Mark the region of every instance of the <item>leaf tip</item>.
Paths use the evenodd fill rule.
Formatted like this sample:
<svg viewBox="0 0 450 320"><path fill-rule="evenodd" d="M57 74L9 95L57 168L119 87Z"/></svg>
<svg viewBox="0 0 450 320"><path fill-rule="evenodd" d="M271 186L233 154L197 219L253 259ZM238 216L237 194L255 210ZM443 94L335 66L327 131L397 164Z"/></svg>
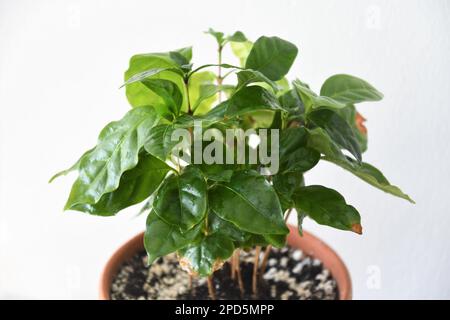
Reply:
<svg viewBox="0 0 450 320"><path fill-rule="evenodd" d="M360 235L362 234L362 225L358 223L356 223L351 226L351 231L356 233Z"/></svg>

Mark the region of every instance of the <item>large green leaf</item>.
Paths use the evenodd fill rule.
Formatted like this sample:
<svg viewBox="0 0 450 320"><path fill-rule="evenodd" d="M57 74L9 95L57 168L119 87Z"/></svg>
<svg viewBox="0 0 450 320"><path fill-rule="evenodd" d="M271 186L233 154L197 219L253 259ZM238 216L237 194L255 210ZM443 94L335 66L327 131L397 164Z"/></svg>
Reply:
<svg viewBox="0 0 450 320"><path fill-rule="evenodd" d="M294 87L299 95L302 101L305 108L306 114L318 108L326 108L334 110L344 108L347 106L343 103L326 96L319 96L315 93L308 87L305 84L298 80L293 82Z"/></svg>
<svg viewBox="0 0 450 320"><path fill-rule="evenodd" d="M167 178L159 189L155 199L153 208L160 218L169 224L177 226L183 231L189 230L198 223L205 217L207 209L207 186L205 178L199 169L193 166L186 167L181 175L173 175Z"/></svg>
<svg viewBox="0 0 450 320"><path fill-rule="evenodd" d="M121 120L110 123L102 130L99 136L97 145L93 151L83 157L79 165L79 176L73 186L68 200L64 209L71 209L73 206L81 204L93 204L99 201L102 196L117 189L119 185L120 178L124 172L136 166L138 162L138 156L141 149L159 118L153 108L149 107L142 107L133 109L126 114Z"/></svg>
<svg viewBox="0 0 450 320"><path fill-rule="evenodd" d="M255 171L249 170L235 172L229 183L218 183L209 193L211 209L220 217L225 220L232 222L241 229L248 232L259 234L287 234L288 230L283 219L283 215L278 198L272 186L266 180L266 179Z"/></svg>
<svg viewBox="0 0 450 320"><path fill-rule="evenodd" d="M102 196L98 202L94 204L81 204L71 207L71 209L89 213L91 214L105 216L113 215L125 208L138 203L149 197L158 187L168 172L171 168L165 163L154 157L144 152L141 152L137 166L125 172L120 180L119 187L115 190Z"/></svg>
<svg viewBox="0 0 450 320"><path fill-rule="evenodd" d="M144 245L148 255L148 263L151 264L158 258L179 250L186 246L196 239L200 234L202 227L202 222L187 232L182 233L178 227L168 224L161 219L159 217L153 210L148 216L146 223L146 229L144 237Z"/></svg>
<svg viewBox="0 0 450 320"><path fill-rule="evenodd" d="M350 75L342 74L338 74L332 76L326 80L322 86L320 93L323 96L327 96L345 104L353 104L366 101L378 101L383 98L383 94L376 89L374 87L364 80Z"/></svg>
<svg viewBox="0 0 450 320"><path fill-rule="evenodd" d="M235 93L229 100L227 109L225 115L230 118L236 116L255 111L262 110L281 110L282 108L279 103L276 97L271 93L265 89L259 86L250 86L242 89Z"/></svg>
<svg viewBox="0 0 450 320"><path fill-rule="evenodd" d="M346 204L345 200L337 191L321 186L315 185L300 188L293 196L297 211L302 211L318 223L339 229L353 231L361 234L360 216L358 212L353 206Z"/></svg>
<svg viewBox="0 0 450 320"><path fill-rule="evenodd" d="M168 53L157 53L141 54L133 56L130 60L129 67L125 74L125 83L135 75L134 82L126 85L126 95L129 102L133 107L137 107L147 105L151 105L157 108L162 108L166 105L164 101L159 95L152 91L140 81L149 77L149 74L145 74L144 72L150 73L151 79L161 79L168 80L176 84L181 92L185 93L183 77L181 75L182 70L178 60L174 59L174 54ZM183 50L181 50L177 56L178 57L182 56L189 57L189 50L188 50L182 54ZM184 94L182 95L184 96L182 109L185 110L187 100Z"/></svg>
<svg viewBox="0 0 450 320"><path fill-rule="evenodd" d="M189 262L190 269L200 276L208 276L227 259L231 256L234 250L234 245L230 238L219 233L213 233L213 234L205 236L201 241L193 243L186 247L180 250L180 255Z"/></svg>
<svg viewBox="0 0 450 320"><path fill-rule="evenodd" d="M359 143L352 129L346 121L335 112L331 110L325 109L320 109L312 112L308 114L308 119L318 126L324 129L336 144L342 148L348 150L360 163L362 159L361 156L361 151Z"/></svg>
<svg viewBox="0 0 450 320"><path fill-rule="evenodd" d="M375 167L367 163L362 162L360 165L351 159L347 158L345 161L328 157L324 157L324 159L333 163L347 170L368 183L373 186L390 194L406 200L412 203L415 203L408 195L404 193L395 185L391 185L387 178Z"/></svg>
<svg viewBox="0 0 450 320"><path fill-rule="evenodd" d="M259 71L273 81L282 79L287 74L297 55L298 51L297 47L291 43L277 37L270 37L262 36L255 42L251 51L247 58L245 66L246 69L251 69Z"/></svg>
<svg viewBox="0 0 450 320"><path fill-rule="evenodd" d="M144 85L160 97L164 102L164 106L156 109L163 116L164 116L170 120L172 120L174 116L178 116L183 102L183 97L182 93L178 87L174 82L168 80L160 79L147 79L142 81Z"/></svg>

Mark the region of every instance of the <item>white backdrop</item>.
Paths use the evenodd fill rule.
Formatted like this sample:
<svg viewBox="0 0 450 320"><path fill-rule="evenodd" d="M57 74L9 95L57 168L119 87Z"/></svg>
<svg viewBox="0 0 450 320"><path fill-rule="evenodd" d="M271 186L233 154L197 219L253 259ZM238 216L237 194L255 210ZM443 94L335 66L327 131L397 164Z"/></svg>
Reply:
<svg viewBox="0 0 450 320"><path fill-rule="evenodd" d="M14 1L0 0L0 298L96 298L99 274L107 258L119 245L144 227L144 217L136 217L137 207L114 218L101 218L73 212L61 212L74 175L48 185L47 180L53 173L70 165L85 150L95 143L98 132L107 122L121 117L128 107L123 91L118 89L130 56L136 53L168 50L193 44L195 60L198 64L216 61L214 41L201 33L210 26L228 32L243 30L252 40L261 35L277 35L299 45L299 55L290 75L300 77L317 90L329 75L344 72L365 78L385 94L383 102L361 105L360 110L368 118L369 146L365 159L379 167L392 182L399 185L417 201L415 206L374 189L340 169L323 163L307 175L307 182L323 184L338 190L361 211L365 233L361 236L322 227L308 220L306 228L321 237L337 250L350 269L354 287L354 297L359 299L434 298L450 298L450 266L449 163L450 39L449 1L380 1L279 1L246 0L228 1L97 1Z"/></svg>

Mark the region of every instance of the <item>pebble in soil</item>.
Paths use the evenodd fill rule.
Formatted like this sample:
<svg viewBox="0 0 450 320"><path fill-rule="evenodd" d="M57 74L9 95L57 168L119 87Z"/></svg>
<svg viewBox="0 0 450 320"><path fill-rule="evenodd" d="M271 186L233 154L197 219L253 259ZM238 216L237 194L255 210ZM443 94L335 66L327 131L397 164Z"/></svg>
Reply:
<svg viewBox="0 0 450 320"><path fill-rule="evenodd" d="M121 266L111 286L111 296L112 300L179 299L209 299L206 278L194 278L192 282L192 289L189 289L189 276L179 266L176 256L172 254L158 260L150 267L146 266L147 256L143 250ZM279 249L273 248L269 257L266 270L259 284L259 292L258 299L307 300L316 300L320 299L333 300L338 298L338 290L336 282L332 277L329 271L323 267L320 261L304 255L300 250L290 247ZM237 281L231 279L229 263L227 263L219 270L214 273L214 282L217 299L254 299L251 293L251 283L253 268L254 251L248 252L241 251L241 269L245 292L241 295ZM264 250L259 258L261 262Z"/></svg>

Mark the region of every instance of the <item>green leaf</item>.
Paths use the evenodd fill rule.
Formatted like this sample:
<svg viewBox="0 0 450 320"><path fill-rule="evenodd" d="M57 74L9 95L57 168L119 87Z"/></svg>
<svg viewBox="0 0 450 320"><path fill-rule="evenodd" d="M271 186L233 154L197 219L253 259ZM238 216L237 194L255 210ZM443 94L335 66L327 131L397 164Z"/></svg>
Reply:
<svg viewBox="0 0 450 320"><path fill-rule="evenodd" d="M328 157L324 157L324 159L337 165L347 170L371 185L377 188L390 194L406 200L412 203L416 203L409 196L401 191L397 186L391 185L387 178L375 167L367 163L361 162L363 163L359 164L349 158L345 161Z"/></svg>
<svg viewBox="0 0 450 320"><path fill-rule="evenodd" d="M240 62L240 66L243 67L245 66L247 58L254 44L250 41L246 41L244 42L230 42L230 45L232 49L233 54L238 58Z"/></svg>
<svg viewBox="0 0 450 320"><path fill-rule="evenodd" d="M321 110L316 110L308 114L308 119L312 121L316 125L324 129L336 144L342 148L348 150L360 163L362 159L361 156L361 152L358 140L357 140L352 129L344 119L339 116L336 112L326 109L319 109Z"/></svg>
<svg viewBox="0 0 450 320"><path fill-rule="evenodd" d="M218 93L227 89L234 88L233 86L229 85L222 85L206 84L208 85L204 85L200 86L200 89L199 96L196 102L192 105L192 110L196 111L199 106L206 100L212 98L214 98L211 100L215 101L216 99L217 93Z"/></svg>
<svg viewBox="0 0 450 320"><path fill-rule="evenodd" d="M214 233L204 237L200 242L194 243L180 250L181 255L189 264L190 269L200 276L207 276L214 272L214 270L220 266L222 262L223 262L231 256L234 250L233 242L227 237L219 233Z"/></svg>
<svg viewBox="0 0 450 320"><path fill-rule="evenodd" d="M114 191L119 187L120 178L124 172L136 166L138 162L138 156L141 149L159 118L153 108L149 107L141 107L133 109L126 114L121 120L110 123L102 130L99 136L97 145L93 151L83 157L79 165L79 176L73 185L70 195L65 207L66 210L80 204L96 204L104 194Z"/></svg>
<svg viewBox="0 0 450 320"><path fill-rule="evenodd" d="M138 203L148 198L159 186L169 170L172 170L167 164L152 156L145 153L141 153L137 166L125 172L122 177L118 188L111 192L103 195L97 203L93 204L81 204L71 207L71 209L88 213L95 215L106 216L110 216L115 214L125 208Z"/></svg>
<svg viewBox="0 0 450 320"><path fill-rule="evenodd" d="M235 93L229 100L228 106L225 115L230 118L247 113L260 110L274 110L274 111L282 109L276 97L271 93L265 89L261 87L257 86L250 86L242 89Z"/></svg>
<svg viewBox="0 0 450 320"><path fill-rule="evenodd" d="M307 147L307 130L303 127L299 127L295 128L289 128L282 131L280 139L280 169L281 173L304 172L314 167L320 159L320 153L312 148Z"/></svg>
<svg viewBox="0 0 450 320"><path fill-rule="evenodd" d="M354 105L348 105L348 106L344 108L337 111L340 116L344 119L346 120L346 121L352 129L354 134L357 139L360 146L361 151L364 152L367 150L367 141L368 143L367 134L362 132L361 132L357 125L357 113L356 109Z"/></svg>
<svg viewBox="0 0 450 320"><path fill-rule="evenodd" d="M196 165L203 173L205 177L209 180L219 182L228 182L230 181L234 171L234 169L232 165L224 164L209 164L203 163L199 165Z"/></svg>
<svg viewBox="0 0 450 320"><path fill-rule="evenodd" d="M296 90L292 89L289 90L279 97L280 104L282 105L284 109L288 110L290 114L301 115L305 112L305 108L302 101L299 96Z"/></svg>
<svg viewBox="0 0 450 320"><path fill-rule="evenodd" d="M172 72L176 74L183 75L182 71L177 67L167 67L163 68L154 68L141 72L138 73L134 75L127 80L125 82L121 87L134 83L139 82L141 82L145 80L148 80L156 76L164 71Z"/></svg>
<svg viewBox="0 0 450 320"><path fill-rule="evenodd" d="M281 248L285 246L286 244L286 239L287 235L275 235L265 234L264 237L265 241L277 248Z"/></svg>
<svg viewBox="0 0 450 320"><path fill-rule="evenodd" d="M360 216L358 212L353 206L346 204L345 200L337 191L321 186L314 185L300 188L294 195L294 200L297 210L304 211L307 215L320 224L330 226L339 229L353 231L357 233L361 233Z"/></svg>
<svg viewBox="0 0 450 320"><path fill-rule="evenodd" d="M167 108L171 115L178 116L183 102L183 96L177 85L175 83L168 80L160 79L147 79L142 81L142 83L160 97L161 97L165 104L166 109ZM167 116L167 112L162 112L164 113L159 113L163 116ZM164 110L162 107L160 110ZM168 118L171 120L171 117Z"/></svg>
<svg viewBox="0 0 450 320"><path fill-rule="evenodd" d="M172 141L172 134L176 128L173 124L162 124L153 128L148 137L146 141L144 146L146 151L161 160L165 161L168 157L173 149L178 143L178 141Z"/></svg>
<svg viewBox="0 0 450 320"><path fill-rule="evenodd" d="M294 203L292 197L293 195L299 188L304 186L304 178L302 172L297 171L290 173L279 173L273 176L272 180L273 182L273 186L277 193L280 200L282 206L282 210L285 211L290 208L294 208Z"/></svg>
<svg viewBox="0 0 450 320"><path fill-rule="evenodd" d="M307 146L316 150L320 152L326 156L337 159L345 160L346 158L338 145L334 142L330 136L324 129L318 127L313 129L307 129L308 134L307 137Z"/></svg>
<svg viewBox="0 0 450 320"><path fill-rule="evenodd" d="M78 159L76 163L75 163L69 168L61 171L57 173L50 178L49 183L53 182L56 178L67 175L68 174L73 171L78 170L80 164L83 158L93 151L94 149L95 148L91 148L91 149L87 151Z"/></svg>
<svg viewBox="0 0 450 320"><path fill-rule="evenodd" d="M246 61L245 68L259 71L272 80L279 80L287 74L297 55L298 51L297 47L291 43L277 37L268 37L262 36L255 42L251 51Z"/></svg>
<svg viewBox="0 0 450 320"><path fill-rule="evenodd" d="M209 231L212 233L219 233L229 238L234 241L238 242L242 242L247 240L251 235L251 234L240 229L232 223L221 218L212 211L208 215L208 221Z"/></svg>
<svg viewBox="0 0 450 320"><path fill-rule="evenodd" d="M266 180L266 179L255 171L249 170L235 172L229 183L220 183L209 192L210 204L211 208L217 215L223 219L231 222L243 230L249 232L259 234L286 234L289 232L285 224L279 201L277 196L273 188Z"/></svg>
<svg viewBox="0 0 450 320"><path fill-rule="evenodd" d="M198 237L202 228L202 224L199 224L190 230L182 234L178 227L168 224L158 217L158 216L153 210L148 216L146 223L146 230L144 236L144 245L148 255L148 263L151 264L158 258L179 250L188 245Z"/></svg>
<svg viewBox="0 0 450 320"><path fill-rule="evenodd" d="M222 45L224 41L224 34L223 32L215 31L214 29L210 28L209 27L208 31L205 31L206 34L209 34L213 36L216 40L219 46L223 46Z"/></svg>
<svg viewBox="0 0 450 320"><path fill-rule="evenodd" d="M133 56L130 60L129 67L125 74L125 82L126 82L135 76L134 80L126 85L126 95L130 104L134 107L149 105L153 106L157 109L165 106L163 99L158 95L147 88L141 81L150 75L142 74L144 72L149 72L152 79L162 79L174 82L178 87L180 91L184 93L184 83L182 75L183 71L180 66L179 63L172 58L170 53L150 53L148 54L141 54ZM182 110L187 109L187 100L184 96Z"/></svg>
<svg viewBox="0 0 450 320"><path fill-rule="evenodd" d="M337 110L346 107L346 104L325 96L319 96L316 94L304 84L301 81L297 80L293 82L294 87L297 91L305 108L306 114L318 108L325 108L333 110Z"/></svg>
<svg viewBox="0 0 450 320"><path fill-rule="evenodd" d="M196 114L201 114L205 113L209 111L216 100L216 96L211 96L207 98L203 98L199 101L201 95L201 91L204 86L210 85L214 85L216 80L216 76L214 72L208 71L201 72L197 72L192 75L189 80L189 98L191 103L195 108Z"/></svg>
<svg viewBox="0 0 450 320"><path fill-rule="evenodd" d="M183 231L189 230L205 217L207 209L207 185L204 177L199 169L193 166L188 166L180 176L174 175L168 177L158 191L154 203L154 209L158 216L166 222L172 225L178 226Z"/></svg>
<svg viewBox="0 0 450 320"><path fill-rule="evenodd" d="M342 74L337 74L327 79L322 86L320 93L323 96L327 96L345 104L354 104L366 101L378 101L383 98L383 94L376 89L374 87L364 80L350 75Z"/></svg>
<svg viewBox="0 0 450 320"><path fill-rule="evenodd" d="M240 31L236 31L235 33L231 35L226 37L227 42L228 41L235 42L243 42L247 41L247 39L245 35Z"/></svg>
<svg viewBox="0 0 450 320"><path fill-rule="evenodd" d="M266 77L265 75L258 71L249 69L245 69L245 70L240 71L236 74L237 76L238 82L236 91L241 89L253 83L265 83L269 85L274 91L278 91L278 87L276 83Z"/></svg>

